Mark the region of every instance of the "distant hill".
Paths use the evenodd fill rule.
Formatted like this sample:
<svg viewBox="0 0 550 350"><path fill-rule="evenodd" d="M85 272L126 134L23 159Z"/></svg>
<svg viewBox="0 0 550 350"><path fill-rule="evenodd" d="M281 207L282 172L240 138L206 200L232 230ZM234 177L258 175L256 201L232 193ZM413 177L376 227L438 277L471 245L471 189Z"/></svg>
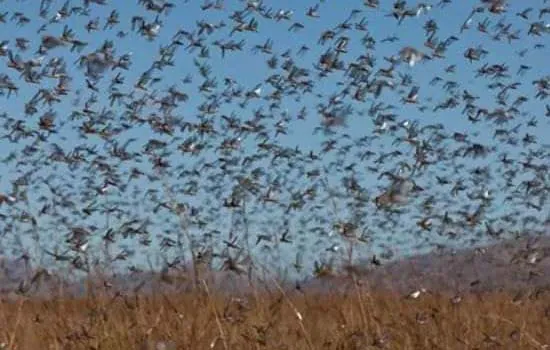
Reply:
<svg viewBox="0 0 550 350"><path fill-rule="evenodd" d="M407 293L413 290L424 288L430 291L455 293L493 291L517 291L529 288L550 288L550 237L533 237L515 240L509 240L481 248L425 254L394 261L381 266L375 267L368 261L353 267L361 283L375 290L390 290L399 293ZM172 274L162 274L158 272L141 272L114 276L106 280L97 279L93 284L110 292L121 291L129 293L150 293L156 290L161 290L167 293L183 291L191 285L191 280ZM0 258L0 283L2 295L17 295L16 290L26 289L29 295L45 296L60 291L59 284L63 279L59 276L40 276L40 283L29 284L36 270L31 271L24 261ZM228 292L242 292L248 290L249 286L246 276L240 276L225 272L211 272L208 277L211 289L216 289ZM344 290L350 287L348 278L341 276L318 279L310 279L300 284L304 291L333 291ZM67 295L83 295L86 291L87 285L85 281L63 284L63 293Z"/></svg>
<svg viewBox="0 0 550 350"><path fill-rule="evenodd" d="M422 288L436 292L476 292L505 290L514 291L529 288L539 288L550 287L550 237L533 237L514 240L508 240L492 245L474 249L468 249L452 252L434 253L419 255L391 262L382 266L374 267L368 262L360 264L354 268L361 280L371 288L381 290L391 290L401 293L405 293L412 290ZM340 278L336 277L325 280L311 280L304 287L318 289L330 288L332 291Z"/></svg>

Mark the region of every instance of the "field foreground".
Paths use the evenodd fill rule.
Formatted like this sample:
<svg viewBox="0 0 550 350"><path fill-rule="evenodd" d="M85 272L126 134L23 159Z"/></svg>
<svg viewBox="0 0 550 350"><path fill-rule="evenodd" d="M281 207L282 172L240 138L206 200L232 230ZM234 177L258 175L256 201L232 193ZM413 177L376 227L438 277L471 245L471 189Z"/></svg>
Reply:
<svg viewBox="0 0 550 350"><path fill-rule="evenodd" d="M481 251L469 249L451 254L430 254L412 257L376 268L303 281L298 290L293 283L248 282L247 277L231 274L212 276L192 291L184 275L170 277L147 273L104 279L97 277L58 289L54 278L42 279L42 283L25 282L27 293L16 293L21 277L32 281L33 272L26 274L23 267L6 262L2 271L0 301L0 349L133 349L156 350L185 349L550 349L550 238L543 237L508 241L488 247Z"/></svg>
<svg viewBox="0 0 550 350"><path fill-rule="evenodd" d="M120 294L69 298L3 300L0 309L0 342L5 349L449 349L545 349L550 343L550 291L540 290L516 294L499 292L465 294L460 296L422 292L417 298L400 294L368 292L364 285L356 284L348 293L285 292L281 289L257 291L240 297L214 293L207 288L183 294L127 295Z"/></svg>

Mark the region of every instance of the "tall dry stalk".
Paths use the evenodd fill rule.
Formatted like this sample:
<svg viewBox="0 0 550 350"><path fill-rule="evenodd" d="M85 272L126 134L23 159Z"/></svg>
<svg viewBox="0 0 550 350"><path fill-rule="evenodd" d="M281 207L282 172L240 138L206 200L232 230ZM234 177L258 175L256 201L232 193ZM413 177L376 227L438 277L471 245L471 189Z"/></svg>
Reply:
<svg viewBox="0 0 550 350"><path fill-rule="evenodd" d="M208 298L208 302L211 309L214 315L216 323L218 328L219 334L223 344L225 350L228 350L229 348L224 330L219 316L216 307L212 298L207 284L205 280L202 280L202 283Z"/></svg>
<svg viewBox="0 0 550 350"><path fill-rule="evenodd" d="M7 349L15 349L15 344L17 333L20 323L22 316L22 310L24 305L27 300L24 296L18 303L16 317L14 327L10 335Z"/></svg>
<svg viewBox="0 0 550 350"><path fill-rule="evenodd" d="M161 178L164 191L170 201L171 207L178 217L181 231L178 234L178 247L183 258L183 252L181 234L183 234L188 244L189 253L191 256L191 260L193 275L193 288L197 288L200 282L200 272L197 254L194 248L194 243L190 233L186 210L180 210L175 196L172 192L163 173L158 170L157 175Z"/></svg>

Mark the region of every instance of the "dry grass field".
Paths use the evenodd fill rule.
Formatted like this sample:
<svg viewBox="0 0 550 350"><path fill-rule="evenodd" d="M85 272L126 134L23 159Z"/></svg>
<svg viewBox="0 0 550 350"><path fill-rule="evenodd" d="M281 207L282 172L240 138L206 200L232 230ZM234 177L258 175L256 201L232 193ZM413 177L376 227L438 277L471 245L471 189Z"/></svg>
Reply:
<svg viewBox="0 0 550 350"><path fill-rule="evenodd" d="M485 248L482 253L471 249L443 255L431 254L416 256L371 269L356 271L353 276L331 276L304 281L299 288L293 283L255 281L250 283L245 276L239 277L233 273L209 276L193 290L184 275L163 276L151 274L120 276L107 283L102 278L96 277L73 288L56 289L54 282L43 281L39 290L30 289L27 297L10 292L3 294L0 305L0 349L296 349L550 349L550 297L549 260L550 238L509 241ZM5 268L3 281L17 281L16 267L9 274ZM531 259L534 251L540 252L536 261Z"/></svg>
<svg viewBox="0 0 550 350"><path fill-rule="evenodd" d="M257 291L239 297L213 292L203 287L195 292L165 295L92 295L82 298L53 298L46 300L28 299L4 300L0 307L0 340L3 349L545 349L550 343L550 293L542 290L521 296L499 292L462 295L462 301L452 295L425 293L415 299L395 293L369 292L364 285L357 284L347 293L285 292L281 289Z"/></svg>

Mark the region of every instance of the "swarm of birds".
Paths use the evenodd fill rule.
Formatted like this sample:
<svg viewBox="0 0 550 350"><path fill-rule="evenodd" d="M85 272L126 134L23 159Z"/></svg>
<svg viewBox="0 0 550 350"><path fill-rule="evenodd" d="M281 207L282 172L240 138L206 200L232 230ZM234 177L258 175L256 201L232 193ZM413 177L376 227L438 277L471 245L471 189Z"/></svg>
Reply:
<svg viewBox="0 0 550 350"><path fill-rule="evenodd" d="M134 272L151 267L168 270L201 266L244 274L261 265L281 272L323 276L335 272L338 264L368 257L373 267L399 256L440 247L474 245L509 237L548 233L550 226L550 103L550 72L547 67L550 26L550 3L546 0L529 1L482 0L425 2L364 0L347 2L297 1L289 9L272 0L206 1L150 0L126 1L94 0L0 1L0 62L5 67L0 74L0 138L2 169L0 184L1 255L16 256L44 267L64 266L80 273L111 265Z"/></svg>

